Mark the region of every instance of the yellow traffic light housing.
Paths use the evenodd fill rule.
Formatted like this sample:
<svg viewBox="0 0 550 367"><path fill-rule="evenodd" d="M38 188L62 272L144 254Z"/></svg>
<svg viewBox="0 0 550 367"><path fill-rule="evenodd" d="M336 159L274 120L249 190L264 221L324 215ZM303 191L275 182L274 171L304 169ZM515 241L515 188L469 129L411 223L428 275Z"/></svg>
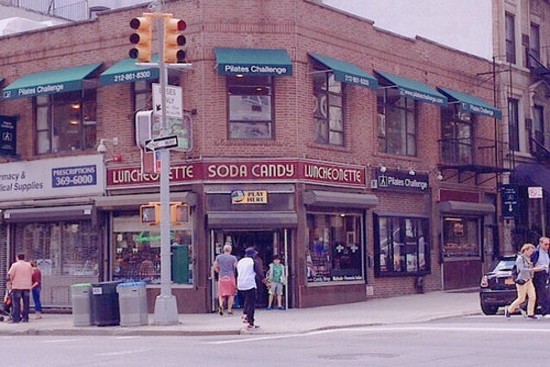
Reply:
<svg viewBox="0 0 550 367"><path fill-rule="evenodd" d="M149 204L145 205L140 205L140 213L141 223L145 224L156 225L160 224L161 214L160 205L156 204Z"/></svg>
<svg viewBox="0 0 550 367"><path fill-rule="evenodd" d="M129 52L129 56L135 59L139 62L151 62L152 52L152 38L153 18L145 14L144 16L131 19L130 23L130 27L136 31L132 35L131 33L129 40L134 46Z"/></svg>
<svg viewBox="0 0 550 367"><path fill-rule="evenodd" d="M181 204L177 203L179 204L171 204L170 209L170 219L171 223L175 225L179 225L187 223L189 223L189 206L185 204Z"/></svg>
<svg viewBox="0 0 550 367"><path fill-rule="evenodd" d="M186 52L180 48L186 44L186 40L185 36L179 33L185 30L187 26L186 22L180 19L168 17L169 18L164 18L164 50L163 61L166 63L180 63L185 62Z"/></svg>

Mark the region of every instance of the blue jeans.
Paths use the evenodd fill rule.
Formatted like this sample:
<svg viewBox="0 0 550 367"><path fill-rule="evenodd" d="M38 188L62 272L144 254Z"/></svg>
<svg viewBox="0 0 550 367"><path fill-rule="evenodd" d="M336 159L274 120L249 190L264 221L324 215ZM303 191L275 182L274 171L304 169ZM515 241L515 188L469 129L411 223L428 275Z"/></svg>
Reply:
<svg viewBox="0 0 550 367"><path fill-rule="evenodd" d="M41 287L40 285L32 289L32 296L35 306L35 312L42 312L42 307L40 297Z"/></svg>
<svg viewBox="0 0 550 367"><path fill-rule="evenodd" d="M15 322L20 322L21 320L28 323L29 317L29 308L30 294L30 290L17 290L13 289L11 294L12 300L12 320ZM23 300L23 310L21 310L21 300Z"/></svg>

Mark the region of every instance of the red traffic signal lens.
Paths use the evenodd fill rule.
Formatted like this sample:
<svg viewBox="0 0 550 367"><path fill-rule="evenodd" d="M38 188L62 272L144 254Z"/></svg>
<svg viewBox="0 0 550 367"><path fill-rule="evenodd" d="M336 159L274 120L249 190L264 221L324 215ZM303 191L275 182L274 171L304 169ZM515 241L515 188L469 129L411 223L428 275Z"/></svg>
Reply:
<svg viewBox="0 0 550 367"><path fill-rule="evenodd" d="M181 32L182 31L184 31L187 27L187 25L185 21L180 19L181 20L178 20L176 25L176 29Z"/></svg>

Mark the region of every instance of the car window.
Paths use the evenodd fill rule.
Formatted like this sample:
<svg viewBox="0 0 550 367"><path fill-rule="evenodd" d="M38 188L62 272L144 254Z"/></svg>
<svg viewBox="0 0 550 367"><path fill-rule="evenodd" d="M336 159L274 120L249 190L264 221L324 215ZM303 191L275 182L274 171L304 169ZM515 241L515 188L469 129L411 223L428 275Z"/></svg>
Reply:
<svg viewBox="0 0 550 367"><path fill-rule="evenodd" d="M515 262L515 260L511 259L509 260L501 260L497 262L495 266L493 271L495 272L502 271L510 271L512 268Z"/></svg>

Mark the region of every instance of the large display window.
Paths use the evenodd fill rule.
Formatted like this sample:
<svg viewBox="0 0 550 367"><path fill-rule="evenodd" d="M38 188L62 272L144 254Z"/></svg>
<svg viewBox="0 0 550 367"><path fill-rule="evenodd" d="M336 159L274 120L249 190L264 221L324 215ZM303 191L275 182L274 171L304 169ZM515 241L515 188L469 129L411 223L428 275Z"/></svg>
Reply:
<svg viewBox="0 0 550 367"><path fill-rule="evenodd" d="M375 215L375 271L377 276L386 276L413 275L427 273L430 271L429 240L429 220L425 218L402 217L392 216L383 216Z"/></svg>
<svg viewBox="0 0 550 367"><path fill-rule="evenodd" d="M113 257L112 268L113 280L131 281L141 281L151 284L160 284L161 267L160 256L160 227L141 223L138 215L113 217L113 226L112 243ZM172 268L172 282L179 284L193 284L193 265L191 260L193 255L192 231L190 224L178 226L172 226L170 235Z"/></svg>
<svg viewBox="0 0 550 367"><path fill-rule="evenodd" d="M478 258L481 256L480 235L480 224L478 218L472 218L457 216L447 216L443 218L443 256L447 258Z"/></svg>
<svg viewBox="0 0 550 367"><path fill-rule="evenodd" d="M306 259L307 263L307 280L311 283L323 283L339 281L355 281L364 279L363 269L362 216L358 213L307 213L308 232L308 246Z"/></svg>

